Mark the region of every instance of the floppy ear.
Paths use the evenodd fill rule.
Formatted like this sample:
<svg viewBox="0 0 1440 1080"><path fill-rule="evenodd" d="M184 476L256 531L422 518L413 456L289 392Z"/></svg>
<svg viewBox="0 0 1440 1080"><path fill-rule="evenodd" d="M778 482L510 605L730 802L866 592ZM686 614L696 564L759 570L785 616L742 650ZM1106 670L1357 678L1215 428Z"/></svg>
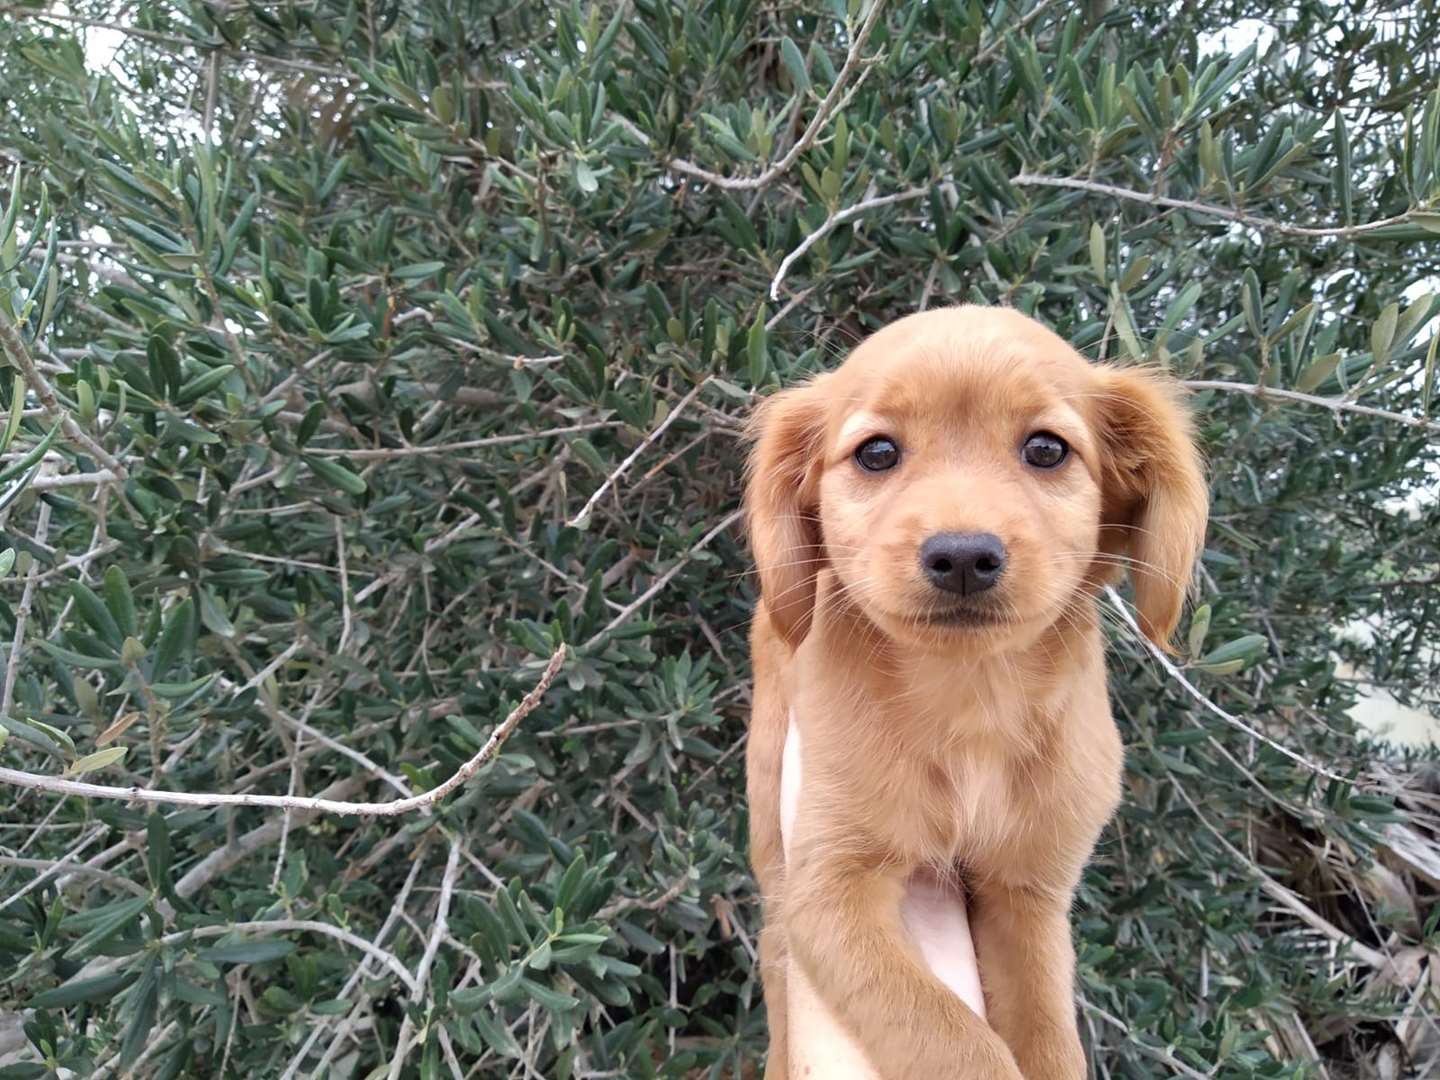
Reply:
<svg viewBox="0 0 1440 1080"><path fill-rule="evenodd" d="M815 600L816 578L825 558L819 520L818 490L825 415L822 375L808 384L776 394L762 402L751 420L750 432L755 444L748 462L746 504L750 537L759 575L762 596L775 627L792 648L800 644L809 629Z"/></svg>
<svg viewBox="0 0 1440 1080"><path fill-rule="evenodd" d="M1103 368L1099 370L1102 387L1098 399L1102 465L1101 551L1128 557L1141 629L1152 642L1170 652L1169 640L1178 623L1205 534L1208 511L1208 491L1189 413L1178 403L1179 387L1167 377L1146 370Z"/></svg>

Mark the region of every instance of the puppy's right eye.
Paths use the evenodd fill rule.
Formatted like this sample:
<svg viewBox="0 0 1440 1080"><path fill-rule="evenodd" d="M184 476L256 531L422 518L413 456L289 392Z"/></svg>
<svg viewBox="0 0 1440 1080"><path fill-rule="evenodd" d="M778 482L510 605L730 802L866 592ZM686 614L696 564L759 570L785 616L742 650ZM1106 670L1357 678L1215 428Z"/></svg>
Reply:
<svg viewBox="0 0 1440 1080"><path fill-rule="evenodd" d="M876 437L866 441L855 452L855 460L865 471L878 472L890 469L898 463L899 447L888 438Z"/></svg>

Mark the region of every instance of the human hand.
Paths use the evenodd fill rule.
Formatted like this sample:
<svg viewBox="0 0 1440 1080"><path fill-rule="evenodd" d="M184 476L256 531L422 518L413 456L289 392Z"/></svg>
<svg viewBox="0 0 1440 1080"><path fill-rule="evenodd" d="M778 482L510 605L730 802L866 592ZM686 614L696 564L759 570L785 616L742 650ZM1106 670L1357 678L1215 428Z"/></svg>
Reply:
<svg viewBox="0 0 1440 1080"><path fill-rule="evenodd" d="M985 1017L984 999L963 894L930 873L919 873L909 881L901 908L902 920L927 966L980 1017ZM861 1048L834 1019L792 957L787 967L789 1074L834 1080L879 1080ZM794 824L803 796L800 730L796 722L789 723L782 764L781 801L781 830L787 858Z"/></svg>

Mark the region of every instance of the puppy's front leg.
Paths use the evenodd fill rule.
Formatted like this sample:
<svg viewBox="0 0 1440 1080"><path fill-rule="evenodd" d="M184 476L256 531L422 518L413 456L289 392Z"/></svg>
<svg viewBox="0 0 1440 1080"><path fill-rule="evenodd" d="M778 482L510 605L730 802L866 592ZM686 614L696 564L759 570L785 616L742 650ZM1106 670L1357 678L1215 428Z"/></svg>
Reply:
<svg viewBox="0 0 1440 1080"><path fill-rule="evenodd" d="M926 967L902 927L900 908L906 872L902 867L877 868L870 859L836 854L833 849L808 857L802 852L791 866L784 905L785 934L792 952L824 1001L864 1048L876 1073L887 1080L1020 1080L1021 1075L1009 1050L992 1029Z"/></svg>
<svg viewBox="0 0 1440 1080"><path fill-rule="evenodd" d="M990 1022L1012 1050L1025 1080L1085 1080L1086 1064L1076 1024L1074 985L1074 954L1068 917L1069 894L990 883L975 886L971 918Z"/></svg>

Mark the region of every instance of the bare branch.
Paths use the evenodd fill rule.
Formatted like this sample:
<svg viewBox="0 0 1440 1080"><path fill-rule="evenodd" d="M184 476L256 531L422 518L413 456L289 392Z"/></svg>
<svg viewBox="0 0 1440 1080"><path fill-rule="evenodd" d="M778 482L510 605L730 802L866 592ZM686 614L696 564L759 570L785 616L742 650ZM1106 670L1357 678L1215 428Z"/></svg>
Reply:
<svg viewBox="0 0 1440 1080"><path fill-rule="evenodd" d="M659 425L637 445L634 449L590 496L580 511L567 524L573 528L583 528L595 506L605 493L631 466L640 455L664 433L709 382L708 375L682 398Z"/></svg>
<svg viewBox="0 0 1440 1080"><path fill-rule="evenodd" d="M336 939L361 951L382 964L400 979L413 992L417 985L415 976L391 953L355 934L328 923L313 920L279 919L230 923L214 926L202 926L170 933L159 939L160 945L172 945L190 940L225 936L232 933L255 933L314 932ZM85 978L95 978L124 967L134 959L131 954L89 965L81 972Z"/></svg>
<svg viewBox="0 0 1440 1080"><path fill-rule="evenodd" d="M1371 232L1409 221L1409 212L1385 219L1353 226L1329 227L1314 227L1298 226L1248 213L1240 209L1214 204L1173 198L1158 194L1130 189L1079 178L1051 177L1028 173L1021 173L1012 178L1012 183L1019 186L1073 189L1130 201L1191 211L1286 235L1307 238L1349 237Z"/></svg>
<svg viewBox="0 0 1440 1080"><path fill-rule="evenodd" d="M1228 713L1215 704L1190 682L1185 675L1164 652L1144 635L1124 601L1112 586L1105 586L1106 595L1136 638L1151 654L1167 673L1185 689L1188 694L1209 711L1227 723L1253 737L1300 765L1328 779L1347 782L1346 778L1323 767L1284 746L1244 721Z"/></svg>
<svg viewBox="0 0 1440 1080"><path fill-rule="evenodd" d="M1434 433L1440 433L1440 422L1363 405L1343 399L1330 398L1289 390L1251 384L1209 380L1185 380L1184 385L1189 389L1199 391L1215 391L1244 394L1261 400L1272 399L1295 402L1324 408L1337 413L1343 412L1367 416Z"/></svg>
<svg viewBox="0 0 1440 1080"><path fill-rule="evenodd" d="M70 415L61 408L53 387L34 362L16 326L4 312L0 310L0 350L21 373L35 394L47 416L60 421L67 435L116 476L123 479L128 475L125 466L87 434Z"/></svg>
<svg viewBox="0 0 1440 1080"><path fill-rule="evenodd" d="M0 693L0 715L9 716L14 697L14 690L24 649L25 633L32 607L38 573L38 562L32 562L28 570L20 604L15 613L15 624L11 647L3 681L3 689ZM35 540L44 545L48 531L52 508L48 502L41 502L38 514ZM0 313L0 322L5 317Z"/></svg>
<svg viewBox="0 0 1440 1080"><path fill-rule="evenodd" d="M119 478L111 470L97 470L99 471L37 477L27 485L31 490L44 491L72 487L95 486L116 482Z"/></svg>
<svg viewBox="0 0 1440 1080"><path fill-rule="evenodd" d="M643 593L618 613L605 627L590 638L583 647L587 649L601 641L607 635L630 619L644 605L665 588L676 575L693 557L695 553L703 549L715 538L743 516L744 510L734 510L698 541Z"/></svg>
<svg viewBox="0 0 1440 1080"><path fill-rule="evenodd" d="M391 817L434 805L469 779L496 754L524 717L534 710L558 673L567 653L563 643L551 658L537 684L491 734L484 746L452 776L436 787L417 796L380 803L337 801L326 798L230 794L171 792L135 787L123 788L100 785L29 773L8 768L0 768L0 781L27 789L96 798L199 806L244 805L358 816Z"/></svg>
<svg viewBox="0 0 1440 1080"><path fill-rule="evenodd" d="M899 193L869 198L845 208L833 212L789 254L782 260L772 280L769 294L772 301L778 301L780 297L780 286L793 264L806 254L813 246L839 226L862 215L872 209L921 197L928 191L928 187L916 187Z"/></svg>
<svg viewBox="0 0 1440 1080"><path fill-rule="evenodd" d="M727 190L758 190L767 186L790 169L801 154L813 144L833 114L847 97L846 84L862 62L861 54L884 9L885 0L874 0L849 49L843 65L829 91L802 135L780 161L751 177L729 177L712 172L684 159L671 159L666 164L672 170ZM651 145L650 137L622 116L619 121L624 128L647 145Z"/></svg>
<svg viewBox="0 0 1440 1080"><path fill-rule="evenodd" d="M547 438L559 435L614 428L624 426L622 421L597 421L530 432L516 433L446 444L387 448L307 448L306 453L318 456L342 457L360 460L381 460L404 457L442 454Z"/></svg>
<svg viewBox="0 0 1440 1080"><path fill-rule="evenodd" d="M1389 972L1394 969L1391 960L1381 952L1361 943L1306 905L1297 893L1271 878L1253 859L1230 843L1220 831L1204 817L1198 806L1178 780L1172 775L1170 779L1175 789L1190 807L1200 822L1230 855L1254 874L1265 892L1312 928L1345 947L1361 961L1381 972Z"/></svg>
<svg viewBox="0 0 1440 1080"><path fill-rule="evenodd" d="M411 1002L418 1004L424 999L433 963L440 944L447 935L448 917L456 880L459 874L461 846L458 838L452 838L442 879L436 912L424 953L417 967L411 989ZM397 1039L396 1049L389 1066L388 1080L398 1080L413 1038L413 1024L410 1013L407 1012Z"/></svg>

